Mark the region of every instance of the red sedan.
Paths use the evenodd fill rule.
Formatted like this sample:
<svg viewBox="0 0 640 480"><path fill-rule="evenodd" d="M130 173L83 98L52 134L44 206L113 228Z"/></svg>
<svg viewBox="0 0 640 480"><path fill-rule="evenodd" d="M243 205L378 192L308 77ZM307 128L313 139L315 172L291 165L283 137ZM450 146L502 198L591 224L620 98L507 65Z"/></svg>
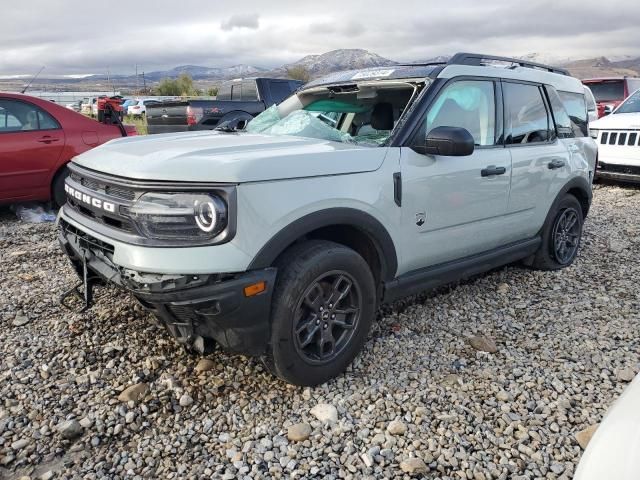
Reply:
<svg viewBox="0 0 640 480"><path fill-rule="evenodd" d="M28 201L45 201L52 200L59 205L65 203L64 180L67 174L66 164L75 156L112 139L122 137L119 126L102 124L55 103L27 95L8 93L0 93L0 204ZM136 135L135 126L125 126L128 135Z"/></svg>

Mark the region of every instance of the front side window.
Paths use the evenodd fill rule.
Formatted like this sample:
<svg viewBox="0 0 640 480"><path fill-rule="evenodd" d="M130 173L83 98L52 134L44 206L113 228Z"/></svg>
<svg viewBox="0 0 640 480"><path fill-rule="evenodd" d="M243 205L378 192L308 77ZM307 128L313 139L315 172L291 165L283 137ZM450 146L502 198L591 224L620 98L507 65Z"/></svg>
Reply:
<svg viewBox="0 0 640 480"><path fill-rule="evenodd" d="M60 128L58 122L47 113L31 103L15 100L0 100L0 132L31 131L55 129Z"/></svg>
<svg viewBox="0 0 640 480"><path fill-rule="evenodd" d="M549 141L553 137L550 127L550 119L539 87L534 85L504 82L503 88L505 103L505 121L506 143L510 145L535 144Z"/></svg>
<svg viewBox="0 0 640 480"><path fill-rule="evenodd" d="M614 114L625 113L640 113L640 90L638 90L630 96L615 110Z"/></svg>
<svg viewBox="0 0 640 480"><path fill-rule="evenodd" d="M444 88L428 112L425 124L425 135L437 127L443 126L464 128L473 136L476 146L491 146L496 144L496 116L494 83L490 81L465 80L456 82Z"/></svg>

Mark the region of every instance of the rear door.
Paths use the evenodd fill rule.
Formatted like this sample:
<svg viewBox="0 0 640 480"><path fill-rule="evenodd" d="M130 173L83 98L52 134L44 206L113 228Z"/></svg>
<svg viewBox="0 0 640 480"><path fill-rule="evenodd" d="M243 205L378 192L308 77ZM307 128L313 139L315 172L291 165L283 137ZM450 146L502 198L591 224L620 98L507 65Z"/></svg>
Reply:
<svg viewBox="0 0 640 480"><path fill-rule="evenodd" d="M0 98L0 196L1 200L22 199L44 199L49 197L50 189L50 177L57 164L65 144L65 135L60 125L52 116L32 103L20 100Z"/></svg>
<svg viewBox="0 0 640 480"><path fill-rule="evenodd" d="M502 81L505 110L505 135L506 145L512 159L512 174L508 210L514 234L522 238L533 238L542 226L549 209L559 190L569 176L569 152L567 146L557 138L550 110L541 85L523 82Z"/></svg>
<svg viewBox="0 0 640 480"><path fill-rule="evenodd" d="M473 135L476 145L474 154L464 157L450 157L420 154L404 146L401 151L403 256L404 270L408 271L470 256L508 243L508 229L504 229L504 217L506 212L510 185L511 163L509 154L502 144L502 112L499 94L499 83L490 79L464 79L452 81L444 87L427 112L413 141L416 145L424 142L427 132L438 126L464 127ZM486 174L489 167L500 173Z"/></svg>

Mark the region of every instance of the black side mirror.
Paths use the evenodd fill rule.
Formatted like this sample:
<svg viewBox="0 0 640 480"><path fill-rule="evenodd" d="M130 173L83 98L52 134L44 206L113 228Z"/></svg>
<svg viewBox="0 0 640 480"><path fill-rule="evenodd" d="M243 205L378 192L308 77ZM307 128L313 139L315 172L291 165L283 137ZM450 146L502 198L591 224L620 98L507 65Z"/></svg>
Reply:
<svg viewBox="0 0 640 480"><path fill-rule="evenodd" d="M609 115L613 112L614 108L612 105L605 105L604 110L604 116Z"/></svg>
<svg viewBox="0 0 640 480"><path fill-rule="evenodd" d="M456 127L440 126L430 131L426 138L424 151L419 153L446 156L469 156L474 152L475 142L469 131L463 128Z"/></svg>

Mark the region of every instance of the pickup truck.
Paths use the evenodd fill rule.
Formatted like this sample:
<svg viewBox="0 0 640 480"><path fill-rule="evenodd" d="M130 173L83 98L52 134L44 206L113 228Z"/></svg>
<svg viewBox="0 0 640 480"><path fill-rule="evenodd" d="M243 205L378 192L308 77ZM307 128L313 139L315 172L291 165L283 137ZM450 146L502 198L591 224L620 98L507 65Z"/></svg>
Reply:
<svg viewBox="0 0 640 480"><path fill-rule="evenodd" d="M167 101L148 106L147 113L148 134L177 132L199 130L211 130L224 123L231 122L247 122L269 107L282 101L301 86L302 82L293 80L264 78L234 80L224 83L220 88L215 100L198 99Z"/></svg>

